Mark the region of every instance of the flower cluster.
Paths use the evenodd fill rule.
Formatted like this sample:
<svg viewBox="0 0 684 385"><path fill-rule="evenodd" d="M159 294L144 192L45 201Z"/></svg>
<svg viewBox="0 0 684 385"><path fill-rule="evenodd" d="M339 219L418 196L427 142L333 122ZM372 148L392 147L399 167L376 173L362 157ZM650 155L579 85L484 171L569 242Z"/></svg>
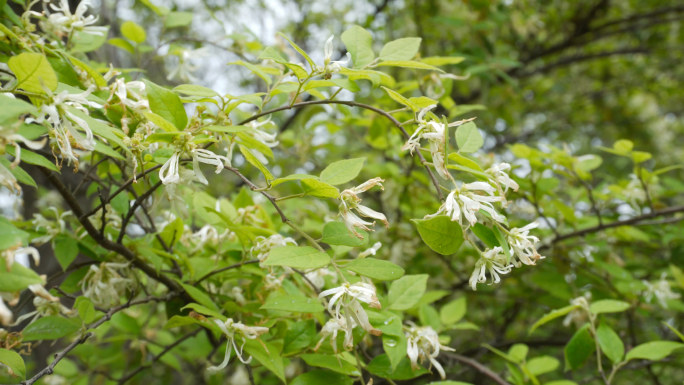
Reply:
<svg viewBox="0 0 684 385"><path fill-rule="evenodd" d="M375 222L369 222L362 219L351 210L355 210L361 216L379 220L383 222L387 228L389 224L385 215L360 204L361 200L357 194L367 191L375 186L383 187L381 183L385 181L380 178L374 178L365 182L358 186L342 191L339 198L340 200L339 210L346 226L356 237L364 238L357 230L357 228L367 231L371 231L369 226L373 226Z"/></svg>
<svg viewBox="0 0 684 385"><path fill-rule="evenodd" d="M412 154L415 150L420 149L420 141L424 139L428 141L429 148L433 161L433 165L438 174L444 179L448 180L452 179L446 165L446 149L448 137L448 127L456 127L473 120L474 118L462 120L446 124L435 120L426 120L426 115L437 106L432 105L419 111L416 120L418 127L403 146L401 150L409 150Z"/></svg>
<svg viewBox="0 0 684 385"><path fill-rule="evenodd" d="M658 281L653 282L653 283L642 279L642 282L646 288L643 292L644 299L649 303L656 299L662 308L668 308L667 301L680 298L680 294L673 292L664 272Z"/></svg>
<svg viewBox="0 0 684 385"><path fill-rule="evenodd" d="M68 0L61 0L58 5L50 4L50 8L55 12L49 14L47 18L41 24L44 29L53 33L59 37L69 37L76 31L81 31L86 34L102 36L106 35L107 27L102 27L94 26L99 17L93 15L85 16L85 14L91 5L89 0L84 0L79 3L74 13L71 12ZM43 16L40 14L32 12L33 15Z"/></svg>
<svg viewBox="0 0 684 385"><path fill-rule="evenodd" d="M427 359L430 363L438 372L443 380L446 378L444 370L440 363L436 359L441 350L446 351L454 351L454 349L440 344L437 332L431 326L425 326L419 327L411 323L408 327L404 326L404 330L407 341L407 353L413 369L418 369L419 365Z"/></svg>
<svg viewBox="0 0 684 385"><path fill-rule="evenodd" d="M104 262L99 265L91 265L90 269L81 282L83 295L92 301L94 305L103 308L107 308L119 303L121 297L127 289L132 288L135 281L131 278L132 274L127 263Z"/></svg>
<svg viewBox="0 0 684 385"><path fill-rule="evenodd" d="M366 312L361 304L362 302L367 304L373 308L380 309L381 305L377 297L375 288L372 284L363 282L358 282L353 284L345 283L341 286L323 291L319 294L319 298L323 298L328 296L332 296L327 307L333 317L327 322L322 331L322 337L318 344L317 348L327 336L331 336L331 343L336 351L335 339L339 330L345 331L344 348L350 350L353 348L353 340L352 329L357 325L361 326L366 331L374 335L378 336L383 333L371 325Z"/></svg>

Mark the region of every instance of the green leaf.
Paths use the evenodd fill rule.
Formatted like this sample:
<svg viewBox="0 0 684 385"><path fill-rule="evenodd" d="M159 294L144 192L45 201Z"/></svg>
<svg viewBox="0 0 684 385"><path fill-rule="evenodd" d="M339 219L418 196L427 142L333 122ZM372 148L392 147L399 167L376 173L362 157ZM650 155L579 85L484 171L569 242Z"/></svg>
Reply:
<svg viewBox="0 0 684 385"><path fill-rule="evenodd" d="M566 345L564 350L565 356L566 369L576 369L582 366L583 363L591 356L595 349L595 343L589 330L589 324L586 324L576 332Z"/></svg>
<svg viewBox="0 0 684 385"><path fill-rule="evenodd" d="M312 69L317 67L313 61L306 52L295 43L291 40L285 35L281 33L277 33L286 40L287 40L290 45L299 53L300 53L309 64Z"/></svg>
<svg viewBox="0 0 684 385"><path fill-rule="evenodd" d="M0 363L7 367L11 376L15 376L22 380L26 378L26 370L24 361L22 357L17 353L11 350L0 348Z"/></svg>
<svg viewBox="0 0 684 385"><path fill-rule="evenodd" d="M0 250L4 250L10 248L23 245L28 241L29 234L19 229L13 224L8 220L3 217L0 217Z"/></svg>
<svg viewBox="0 0 684 385"><path fill-rule="evenodd" d="M559 360L554 357L550 356L542 356L540 357L535 357L528 360L526 365L529 372L536 376L556 370L560 365Z"/></svg>
<svg viewBox="0 0 684 385"><path fill-rule="evenodd" d="M490 248L492 248L500 245L495 234L491 229L484 225L480 223L476 223L476 225L471 227L472 232L487 246Z"/></svg>
<svg viewBox="0 0 684 385"><path fill-rule="evenodd" d="M186 127L188 120L183 104L177 94L165 88L159 86L147 80L145 80L147 94L151 111L173 124L178 130L182 130ZM153 121L156 125L158 123ZM160 127L165 129L165 127Z"/></svg>
<svg viewBox="0 0 684 385"><path fill-rule="evenodd" d="M310 346L317 338L317 333L315 323L312 319L308 319L308 320L293 322L289 327L284 339L283 353L285 354L296 353Z"/></svg>
<svg viewBox="0 0 684 385"><path fill-rule="evenodd" d="M22 331L23 341L52 340L67 336L79 330L81 325L81 321L74 319L68 319L57 316L45 316L47 317L40 318L30 324Z"/></svg>
<svg viewBox="0 0 684 385"><path fill-rule="evenodd" d="M72 53L80 53L91 52L96 50L102 46L107 40L108 31L109 27L105 27L101 34L96 34L90 33L83 31L74 30L73 35L70 41L73 47L70 51Z"/></svg>
<svg viewBox="0 0 684 385"><path fill-rule="evenodd" d="M453 254L459 249L463 242L463 232L461 226L455 221L451 221L449 217L443 215L439 215L428 219L413 219L412 222L414 222L423 241L434 251L443 255L449 255Z"/></svg>
<svg viewBox="0 0 684 385"><path fill-rule="evenodd" d="M182 219L179 217L174 220L170 222L164 227L160 233L160 236L164 242L168 247L173 247L180 239L184 231L184 225Z"/></svg>
<svg viewBox="0 0 684 385"><path fill-rule="evenodd" d="M308 365L328 369L338 373L349 375L358 376L359 374L358 369L353 365L340 357L336 355L320 354L304 354L300 356Z"/></svg>
<svg viewBox="0 0 684 385"><path fill-rule="evenodd" d="M69 236L60 234L55 237L53 241L53 247L55 256L64 272L77 256L79 251L78 246L78 241L73 238Z"/></svg>
<svg viewBox="0 0 684 385"><path fill-rule="evenodd" d="M124 39L120 38L112 38L108 40L107 39L107 43L111 45L122 49L130 53L130 54L134 54L135 53L135 49L132 44L128 41Z"/></svg>
<svg viewBox="0 0 684 385"><path fill-rule="evenodd" d="M415 112L415 111L419 110L419 108L406 98L399 93L393 90L383 86L380 88L383 88L390 97L392 99L400 104L410 108Z"/></svg>
<svg viewBox="0 0 684 385"><path fill-rule="evenodd" d="M6 168L16 178L19 183L31 186L37 188L36 182L27 172L20 167L12 167L10 161L5 157L0 157L0 164Z"/></svg>
<svg viewBox="0 0 684 385"><path fill-rule="evenodd" d="M609 313L622 312L626 310L630 307L629 303L623 301L608 299L604 300L601 300L591 303L590 307L590 311L595 314L605 313Z"/></svg>
<svg viewBox="0 0 684 385"><path fill-rule="evenodd" d="M330 255L308 246L284 246L282 247L276 247L272 248L267 259L262 263L266 266L286 266L299 269L314 269L326 266L330 263Z"/></svg>
<svg viewBox="0 0 684 385"><path fill-rule="evenodd" d="M308 179L302 179L300 182L306 194L306 195L325 198L338 198L340 194L338 189L332 185L325 182L319 181L321 180L306 178Z"/></svg>
<svg viewBox="0 0 684 385"><path fill-rule="evenodd" d="M314 370L310 370L297 376L289 385L353 385L354 380L345 375L325 370L320 370L316 369Z"/></svg>
<svg viewBox="0 0 684 385"><path fill-rule="evenodd" d="M12 265L10 270L7 270L6 264L3 260L0 264L0 292L18 292L28 288L29 285L34 284L43 284L43 281L38 274L31 269L27 268L16 262Z"/></svg>
<svg viewBox="0 0 684 385"><path fill-rule="evenodd" d="M264 304L259 308L261 309L294 312L310 313L323 312L325 309L318 299L301 296L296 296L274 292L268 298Z"/></svg>
<svg viewBox="0 0 684 385"><path fill-rule="evenodd" d="M221 310L214 302L209 295L199 288L188 284L181 283L181 285L191 298L198 302L198 303L211 310L217 311Z"/></svg>
<svg viewBox="0 0 684 385"><path fill-rule="evenodd" d="M404 276L404 269L393 263L388 261L371 258L363 258L361 259L356 259L349 263L344 265L344 269L352 271L364 276L381 281L394 280Z"/></svg>
<svg viewBox="0 0 684 385"><path fill-rule="evenodd" d="M372 35L362 27L354 25L340 36L352 58L354 68L361 68L371 63L375 57L372 47Z"/></svg>
<svg viewBox="0 0 684 385"><path fill-rule="evenodd" d="M340 185L348 182L356 178L362 169L366 158L354 158L350 159L346 159L334 162L327 166L320 174L320 181L333 185Z"/></svg>
<svg viewBox="0 0 684 385"><path fill-rule="evenodd" d="M395 371L402 359L406 358L407 346L407 341L405 335L402 333L398 336L383 334L382 338L383 348L389 359L391 365L391 369Z"/></svg>
<svg viewBox="0 0 684 385"><path fill-rule="evenodd" d="M121 34L129 40L139 44L146 40L146 32L141 26L136 23L132 21L125 21L121 26Z"/></svg>
<svg viewBox="0 0 684 385"><path fill-rule="evenodd" d="M369 372L379 377L397 380L406 380L414 378L429 372L424 367L420 366L414 370L411 366L409 359L405 356L399 363L393 371L389 357L385 354L380 354L372 359L370 363L366 367Z"/></svg>
<svg viewBox="0 0 684 385"><path fill-rule="evenodd" d="M657 361L662 359L673 353L674 351L684 347L683 343L668 341L651 341L637 346L630 350L625 357L625 361L636 359L644 359L653 361Z"/></svg>
<svg viewBox="0 0 684 385"><path fill-rule="evenodd" d="M59 169L51 162L43 156L31 151L27 149L21 149L20 157L22 162L39 166L59 173ZM9 146L4 149L11 155L15 156L16 149L12 146Z"/></svg>
<svg viewBox="0 0 684 385"><path fill-rule="evenodd" d="M10 57L7 63L10 69L15 75L17 79L17 83L16 87L26 91L41 94L46 94L44 87L53 92L57 88L58 82L57 77L52 67L44 54L25 52L15 56Z"/></svg>
<svg viewBox="0 0 684 385"><path fill-rule="evenodd" d="M384 67L388 66L393 67L408 68L415 69L428 70L440 72L445 72L437 67L432 66L422 62L416 61L404 61L386 60L388 61L383 61L377 64L377 67Z"/></svg>
<svg viewBox="0 0 684 385"><path fill-rule="evenodd" d="M170 12L166 17L164 24L167 28L185 27L191 24L193 19L194 14L190 12Z"/></svg>
<svg viewBox="0 0 684 385"><path fill-rule="evenodd" d="M175 87L174 86L173 91L179 94L184 95L210 98L220 96L220 94L213 90L209 88L202 86L190 84L182 84Z"/></svg>
<svg viewBox="0 0 684 385"><path fill-rule="evenodd" d="M85 324L93 322L98 318L99 318L98 313L95 309L93 304L88 297L80 296L75 300L73 308L77 310L79 319L80 318Z"/></svg>
<svg viewBox="0 0 684 385"><path fill-rule="evenodd" d="M0 122L16 118L23 114L32 113L36 112L36 107L22 100L10 97L5 94L0 94L0 105L2 105L2 109L0 109Z"/></svg>
<svg viewBox="0 0 684 385"><path fill-rule="evenodd" d="M484 143L484 140L477 127L473 122L468 122L457 127L456 134L456 139L459 150L459 152L464 153L471 153L475 152L481 148Z"/></svg>
<svg viewBox="0 0 684 385"><path fill-rule="evenodd" d="M467 308L466 296L464 296L452 301L445 305L440 309L440 319L444 325L449 325L454 324L461 320L464 316L466 312Z"/></svg>
<svg viewBox="0 0 684 385"><path fill-rule="evenodd" d="M285 377L283 360L280 354L280 350L273 344L268 342L252 339L246 339L244 347L245 351L265 367L272 372L285 383L286 382Z"/></svg>
<svg viewBox="0 0 684 385"><path fill-rule="evenodd" d="M419 275L407 275L393 282L390 287L388 294L389 309L394 310L407 310L416 305L421 298L426 289L428 274L421 274Z"/></svg>
<svg viewBox="0 0 684 385"><path fill-rule="evenodd" d="M318 179L318 177L313 175L305 174L292 174L287 176L279 178L276 179L271 182L271 186L275 187L276 186L283 183L290 181L306 179Z"/></svg>
<svg viewBox="0 0 684 385"><path fill-rule="evenodd" d="M603 352L613 363L620 363L624 354L624 345L620 338L614 330L604 323L603 323L596 329L596 337L600 347Z"/></svg>
<svg viewBox="0 0 684 385"><path fill-rule="evenodd" d="M325 223L321 241L330 245L340 245L353 247L357 247L365 245L368 243L368 233L362 230L358 230L363 236L363 238L358 238L351 233L343 223L336 221Z"/></svg>
<svg viewBox="0 0 684 385"><path fill-rule="evenodd" d="M239 149L242 154L248 162L258 169L264 176L267 182L274 179L274 178L270 171L259 160L252 152L249 148L241 144L240 143Z"/></svg>
<svg viewBox="0 0 684 385"><path fill-rule="evenodd" d="M217 310L213 310L205 306L201 305L197 303L190 303L180 308L181 312L187 309L190 309L200 314L207 316L214 317L218 319L222 319L226 317Z"/></svg>
<svg viewBox="0 0 684 385"><path fill-rule="evenodd" d="M543 316L538 321L534 323L530 329L529 334L533 333L537 328L555 319L566 315L580 306L574 305L570 305L565 307L558 309L553 310Z"/></svg>
<svg viewBox="0 0 684 385"><path fill-rule="evenodd" d="M458 64L465 60L465 58L460 56L454 56L450 57L429 57L421 58L420 61L427 64L435 66L440 66L447 65Z"/></svg>
<svg viewBox="0 0 684 385"><path fill-rule="evenodd" d="M413 37L408 38L402 38L391 41L384 45L379 55L379 59L385 61L408 61L417 55L421 42L421 38Z"/></svg>

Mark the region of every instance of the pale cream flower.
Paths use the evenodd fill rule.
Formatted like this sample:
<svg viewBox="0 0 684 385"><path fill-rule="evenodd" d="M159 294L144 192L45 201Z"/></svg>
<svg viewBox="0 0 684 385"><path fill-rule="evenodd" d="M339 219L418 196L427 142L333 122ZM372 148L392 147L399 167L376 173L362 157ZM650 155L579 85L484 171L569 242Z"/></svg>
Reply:
<svg viewBox="0 0 684 385"><path fill-rule="evenodd" d="M436 213L426 216L427 219L439 215L444 214L450 217L452 221L456 221L464 227L475 225L478 221L476 215L481 209L490 215L492 219L498 222L505 222L506 218L497 212L492 203L504 201L502 197L493 194L496 190L489 184L485 182L474 182L463 185L460 189L452 190L444 202ZM463 221L464 218L467 222Z"/></svg>
<svg viewBox="0 0 684 385"><path fill-rule="evenodd" d="M360 302L366 303L373 308L380 309L381 305L377 297L375 288L372 284L363 282L358 282L353 284L345 283L341 286L323 291L319 294L319 298L323 298L332 295L328 305L328 309L331 313L334 319L346 318L346 334L351 335L353 326L358 325L371 334L378 336L383 333L371 325L366 312ZM352 348L345 344L345 348Z"/></svg>
<svg viewBox="0 0 684 385"><path fill-rule="evenodd" d="M667 300L680 298L680 294L673 292L670 284L666 278L666 274L664 272L658 281L652 283L643 279L642 282L647 288L643 292L644 299L649 303L655 298L663 308L668 308Z"/></svg>
<svg viewBox="0 0 684 385"><path fill-rule="evenodd" d="M516 192L519 188L519 186L508 174L509 170L511 169L511 165L508 163L503 162L503 163L496 164L484 171L491 177L490 180L493 184L497 185L498 188L503 190L500 195L502 195L507 192L509 188Z"/></svg>
<svg viewBox="0 0 684 385"><path fill-rule="evenodd" d="M473 271L468 282L473 290L477 290L477 283L484 283L488 280L486 274L488 271L493 284L500 282L500 274L504 275L509 273L515 265L506 263L506 258L501 247L497 246L492 249L485 250L476 263Z"/></svg>
<svg viewBox="0 0 684 385"><path fill-rule="evenodd" d="M538 222L533 222L521 228L512 228L509 232L507 239L514 256L513 262L517 268L521 263L527 265L533 265L540 259L545 258L538 253L535 246L540 241L537 237L529 235L530 230L538 227Z"/></svg>
<svg viewBox="0 0 684 385"><path fill-rule="evenodd" d="M227 339L224 359L220 365L216 366L212 366L207 369L210 372L215 373L225 368L229 361L233 349L234 349L238 358L242 363L247 364L251 363L252 357L247 359L243 358L243 351L244 345L247 339L255 339L269 331L269 328L256 326L247 326L240 322L234 322L232 318L229 318L224 322L214 318L214 321L224 334ZM236 343L236 338L241 338L242 344L239 349Z"/></svg>
<svg viewBox="0 0 684 385"><path fill-rule="evenodd" d="M340 202L339 209L344 222L348 229L357 237L362 238L362 235L355 229L359 228L369 232L373 230L369 227L374 225L374 222L369 222L362 219L351 210L355 210L361 216L379 220L383 222L387 228L389 224L385 215L360 204L361 200L357 195L366 191L377 185L382 189L383 187L381 183L385 181L376 177L365 182L358 186L348 189L342 191L339 198Z"/></svg>
<svg viewBox="0 0 684 385"><path fill-rule="evenodd" d="M446 351L455 351L450 347L441 345L439 341L439 337L435 330L428 326L418 327L411 323L409 327L404 327L407 344L407 353L413 369L419 369L419 363L423 363L426 359L430 361L431 365L435 367L442 379L446 378L444 370L440 363L436 360L441 350Z"/></svg>

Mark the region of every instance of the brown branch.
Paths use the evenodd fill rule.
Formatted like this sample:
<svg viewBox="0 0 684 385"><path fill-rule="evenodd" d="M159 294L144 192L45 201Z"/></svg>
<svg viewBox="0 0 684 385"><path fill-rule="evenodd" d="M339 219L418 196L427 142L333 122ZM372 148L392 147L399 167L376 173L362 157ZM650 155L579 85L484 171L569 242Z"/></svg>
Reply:
<svg viewBox="0 0 684 385"><path fill-rule="evenodd" d="M118 380L118 384L121 385L129 380L142 371L150 367L163 356L177 346L186 340L194 336L202 330L202 328L198 328L198 329L186 334L168 346L158 354L154 356L148 364L142 365L136 368L136 369L125 375Z"/></svg>
<svg viewBox="0 0 684 385"><path fill-rule="evenodd" d="M672 215L680 212L684 212L684 205L680 206L674 206L666 209L655 211L628 219L602 224L557 236L548 244L543 245L538 249L540 250L548 248L553 244L558 243L571 238L580 237L590 234L602 231L607 229L630 225L639 224L649 219L664 216Z"/></svg>
<svg viewBox="0 0 684 385"><path fill-rule="evenodd" d="M475 360L465 356L458 354L449 352L445 352L446 356L455 360L463 363L472 367L491 379L491 380L500 385L511 385L497 374L486 366Z"/></svg>
<svg viewBox="0 0 684 385"><path fill-rule="evenodd" d="M31 378L27 380L21 382L22 385L29 385L33 384L43 377L47 375L51 375L54 371L55 366L65 357L68 353L79 345L85 343L87 339L94 335L92 332L88 332L80 338L73 341L65 348L54 356L54 360L50 364L35 375Z"/></svg>
<svg viewBox="0 0 684 385"><path fill-rule="evenodd" d="M551 63L529 71L516 74L518 78L522 78L529 77L533 75L548 72L554 69L575 63L614 56L620 55L639 54L645 54L650 52L648 49L641 47L635 48L628 48L596 53L572 55L557 60Z"/></svg>
<svg viewBox="0 0 684 385"><path fill-rule="evenodd" d="M163 284L172 291L181 292L185 293L181 286L175 281L164 275L157 272L156 269L146 263L142 260L131 250L120 243L116 243L108 239L98 232L84 213L82 208L79 203L69 190L54 173L41 167L39 168L64 199L88 234L94 241L107 250L115 252L123 257L150 277ZM185 294L186 300L191 298Z"/></svg>

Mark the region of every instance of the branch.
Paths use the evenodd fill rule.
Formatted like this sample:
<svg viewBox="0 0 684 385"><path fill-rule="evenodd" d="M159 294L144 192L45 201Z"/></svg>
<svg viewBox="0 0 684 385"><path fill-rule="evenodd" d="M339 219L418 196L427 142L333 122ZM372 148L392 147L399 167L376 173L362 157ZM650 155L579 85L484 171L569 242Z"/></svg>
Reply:
<svg viewBox="0 0 684 385"><path fill-rule="evenodd" d="M512 385L506 381L493 371L484 365L479 362L475 360L459 354L447 352L445 353L448 357L460 362L461 362L474 368L489 378L496 383L500 385Z"/></svg>
<svg viewBox="0 0 684 385"><path fill-rule="evenodd" d="M187 334L186 334L168 346L158 354L154 356L148 364L142 365L137 368L131 372L125 375L118 380L118 384L121 385L129 380L142 371L150 367L163 356L177 346L186 340L194 336L202 330L202 328L199 328Z"/></svg>
<svg viewBox="0 0 684 385"><path fill-rule="evenodd" d="M209 272L195 281L194 285L197 286L199 283L212 276L228 270L241 267L245 265L251 264L255 264L259 262L259 260L249 260L247 261L241 262L231 265L220 268Z"/></svg>
<svg viewBox="0 0 684 385"><path fill-rule="evenodd" d="M551 247L552 244L558 243L571 238L580 237L612 228L637 224L656 217L673 215L680 212L684 212L684 205L680 206L676 206L661 210L655 211L628 219L609 223L606 223L557 236L548 244L543 245L539 248L540 250Z"/></svg>
<svg viewBox="0 0 684 385"><path fill-rule="evenodd" d="M47 375L51 375L53 372L55 367L68 353L79 345L85 343L86 340L92 336L93 336L93 332L88 332L80 338L73 341L64 349L55 355L53 360L48 366L44 368L30 379L21 382L22 385L29 385L33 384L43 377Z"/></svg>
<svg viewBox="0 0 684 385"><path fill-rule="evenodd" d="M182 287L175 281L164 275L157 272L156 269L147 264L123 244L112 242L97 231L84 213L82 208L79 203L69 190L54 173L44 168L40 167L41 171L62 196L90 237L105 249L115 252L123 257L150 277L163 284L172 291L185 293L184 297L190 301L190 297L184 291Z"/></svg>
<svg viewBox="0 0 684 385"><path fill-rule="evenodd" d="M312 105L340 104L365 109L376 113L388 119L396 127L400 130L405 139L408 139L410 136L400 122L390 114L379 108L369 105L352 101L326 100L317 100L297 103L268 110L254 115L238 123L239 126L255 120L263 116L269 115L273 113L288 110L301 108ZM427 172L437 192L438 197L440 201L443 201L443 195L439 183L431 169L429 168L428 163L420 151L416 151L417 156Z"/></svg>
<svg viewBox="0 0 684 385"><path fill-rule="evenodd" d="M547 72L556 68L579 62L619 55L638 54L645 54L650 52L648 49L641 47L635 48L628 48L596 53L582 55L582 54L568 56L557 60L551 63L529 71L517 74L517 78L523 78L538 74Z"/></svg>

